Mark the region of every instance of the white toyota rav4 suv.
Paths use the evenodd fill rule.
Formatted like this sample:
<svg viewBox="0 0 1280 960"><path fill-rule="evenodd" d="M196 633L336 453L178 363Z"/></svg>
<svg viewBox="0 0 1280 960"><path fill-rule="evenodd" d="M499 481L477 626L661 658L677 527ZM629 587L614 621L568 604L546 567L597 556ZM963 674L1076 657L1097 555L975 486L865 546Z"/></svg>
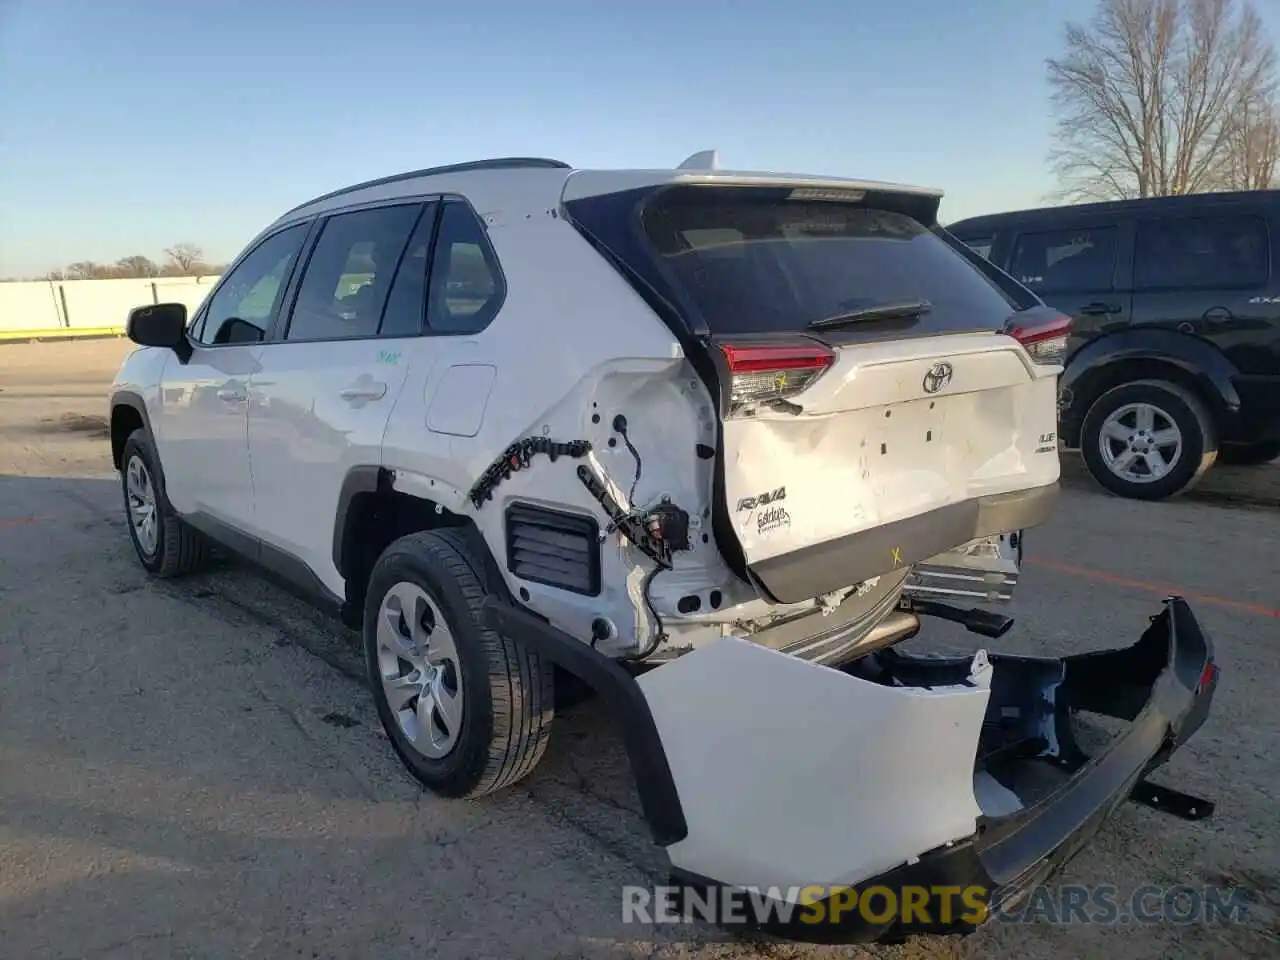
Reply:
<svg viewBox="0 0 1280 960"><path fill-rule="evenodd" d="M1210 646L1184 602L1173 598L1136 646L1083 658L911 658L893 647L935 614L998 637L1010 619L942 602L945 595L1005 600L1016 573L1020 530L1047 520L1057 491L1056 390L1068 321L937 226L940 192L885 183L718 170L713 154L697 154L676 169L603 171L535 159L492 160L413 172L341 189L288 211L248 245L191 319L177 303L137 308L128 333L141 346L124 361L111 396L111 440L137 555L159 577L195 572L214 543L246 558L362 629L375 705L395 750L415 777L445 796L480 796L529 775L548 744L557 676L574 675L602 694L629 751L645 816L683 883L770 891L783 904L808 884L910 884L928 876L984 884L996 904L1063 859L1204 717L1216 675ZM1087 762L1070 733L1076 706L1135 720L1108 753ZM1046 799L1020 786L1018 771L1037 760L1069 771L1068 783ZM888 933L854 910L852 938Z"/></svg>

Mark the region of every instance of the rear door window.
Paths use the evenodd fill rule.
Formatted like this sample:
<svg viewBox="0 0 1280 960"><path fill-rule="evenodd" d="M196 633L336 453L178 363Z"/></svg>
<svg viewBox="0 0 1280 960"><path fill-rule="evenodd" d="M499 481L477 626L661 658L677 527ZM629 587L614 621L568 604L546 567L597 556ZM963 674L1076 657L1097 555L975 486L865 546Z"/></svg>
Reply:
<svg viewBox="0 0 1280 960"><path fill-rule="evenodd" d="M667 190L647 204L642 218L646 235L678 286L701 314L713 335L803 330L814 321L865 308L917 300L927 301L932 309L917 320L894 324L900 331L915 334L999 329L1016 307L962 255L922 223L903 212L862 203L795 199L774 192L759 194L736 188L691 187ZM834 335L856 335L876 324L858 324L830 331Z"/></svg>
<svg viewBox="0 0 1280 960"><path fill-rule="evenodd" d="M1116 261L1118 230L1114 225L1037 233L1026 233L1018 237L1010 263L1009 272L1024 285L1037 294L1107 290L1112 287Z"/></svg>
<svg viewBox="0 0 1280 960"><path fill-rule="evenodd" d="M417 203L373 208L332 215L325 222L305 268L285 338L291 342L376 337L380 320L395 271L423 207Z"/></svg>
<svg viewBox="0 0 1280 960"><path fill-rule="evenodd" d="M430 247L435 228L437 203L430 203L421 216L398 267L387 299L378 333L379 337L393 338L420 335L424 328Z"/></svg>
<svg viewBox="0 0 1280 960"><path fill-rule="evenodd" d="M1266 222L1261 218L1250 214L1208 217L1148 220L1138 223L1134 265L1135 287L1142 290L1216 288L1248 288L1265 284L1269 278L1270 250Z"/></svg>

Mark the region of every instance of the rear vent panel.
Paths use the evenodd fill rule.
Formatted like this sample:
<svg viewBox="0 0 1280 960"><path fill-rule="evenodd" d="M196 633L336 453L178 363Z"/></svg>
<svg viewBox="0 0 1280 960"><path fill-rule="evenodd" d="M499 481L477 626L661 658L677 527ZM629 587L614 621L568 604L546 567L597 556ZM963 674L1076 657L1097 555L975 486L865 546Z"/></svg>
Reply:
<svg viewBox="0 0 1280 960"><path fill-rule="evenodd" d="M601 560L598 523L594 518L533 505L516 503L508 506L505 515L505 538L508 570L520 579L552 586L583 595L594 596L600 594Z"/></svg>

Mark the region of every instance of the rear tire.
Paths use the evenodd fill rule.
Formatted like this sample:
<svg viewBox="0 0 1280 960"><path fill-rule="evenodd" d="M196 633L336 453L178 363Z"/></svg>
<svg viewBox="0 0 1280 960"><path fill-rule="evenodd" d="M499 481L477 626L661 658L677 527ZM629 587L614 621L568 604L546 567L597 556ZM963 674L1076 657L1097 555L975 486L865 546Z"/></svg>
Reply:
<svg viewBox="0 0 1280 960"><path fill-rule="evenodd" d="M394 749L409 772L427 788L447 797L477 797L508 787L531 773L546 750L554 714L554 667L517 640L497 634L481 617L485 597L501 592L478 549L462 531L448 529L414 533L391 543L373 567L366 596L363 628L366 663L379 717Z"/></svg>
<svg viewBox="0 0 1280 960"><path fill-rule="evenodd" d="M1219 461L1225 465L1242 466L1254 466L1266 464L1280 457L1280 441L1269 441L1249 444L1224 444L1219 452Z"/></svg>
<svg viewBox="0 0 1280 960"><path fill-rule="evenodd" d="M1201 478L1217 458L1217 443L1214 423L1203 403L1185 388L1167 381L1144 380L1113 387L1093 402L1083 420L1080 443L1083 460L1093 478L1106 489L1122 497L1152 501L1161 500L1187 491Z"/></svg>
<svg viewBox="0 0 1280 960"><path fill-rule="evenodd" d="M145 428L134 430L127 440L121 454L121 482L130 537L140 562L149 573L160 578L174 578L195 573L207 564L208 544L201 534L186 524L175 512L167 499L163 477L153 443Z"/></svg>

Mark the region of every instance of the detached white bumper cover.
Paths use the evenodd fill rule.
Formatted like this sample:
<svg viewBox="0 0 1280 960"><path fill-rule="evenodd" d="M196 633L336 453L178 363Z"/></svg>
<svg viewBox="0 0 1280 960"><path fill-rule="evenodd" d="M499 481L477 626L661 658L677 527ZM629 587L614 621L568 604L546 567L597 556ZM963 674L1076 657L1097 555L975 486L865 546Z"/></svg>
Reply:
<svg viewBox="0 0 1280 960"><path fill-rule="evenodd" d="M883 650L840 670L818 666L734 638L716 642L634 679L624 668L523 611L495 603L489 611L496 625L598 688L621 727L646 817L682 884L792 896L805 887L884 887L901 897L908 887L981 887L989 910L1011 903L1072 858L1143 779L1203 724L1218 680L1211 644L1183 599L1171 598L1134 646L1059 659L1007 657L917 658ZM861 910L844 910L827 925L796 921L768 929L800 940L872 940L890 933L954 930L966 921L904 925L897 916L872 924ZM1101 755L1087 758L1073 736L1071 714L1076 708L1132 721Z"/></svg>
<svg viewBox="0 0 1280 960"><path fill-rule="evenodd" d="M974 671L967 685L945 685L930 689L884 686L738 639L723 639L641 676L638 682L652 710L678 790L688 827L688 837L667 847L673 867L737 887L781 888L858 883L943 844L973 835L981 811L974 793L974 756L990 697L991 666Z"/></svg>

